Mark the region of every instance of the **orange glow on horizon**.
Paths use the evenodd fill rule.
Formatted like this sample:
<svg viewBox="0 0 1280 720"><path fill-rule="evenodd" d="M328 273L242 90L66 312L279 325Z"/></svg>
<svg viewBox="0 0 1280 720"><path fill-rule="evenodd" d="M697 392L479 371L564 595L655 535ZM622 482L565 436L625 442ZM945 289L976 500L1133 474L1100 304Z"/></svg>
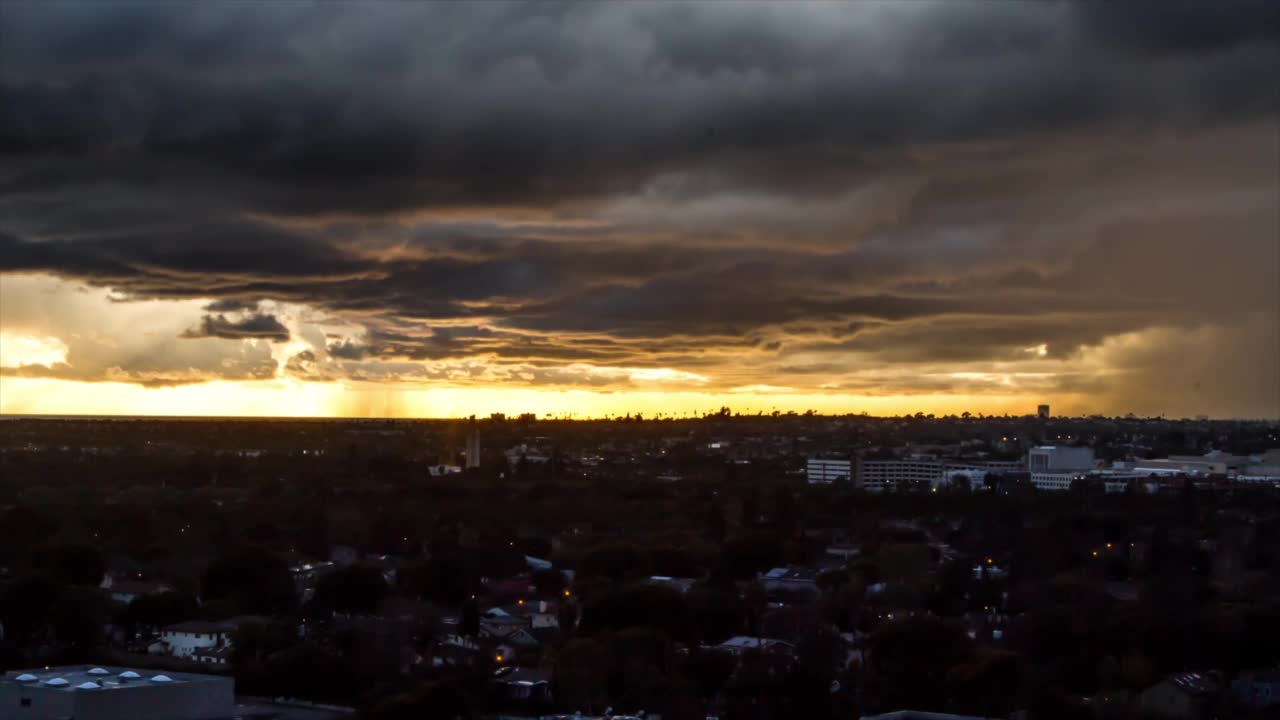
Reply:
<svg viewBox="0 0 1280 720"><path fill-rule="evenodd" d="M940 415L974 413L1024 415L1033 411L1035 398L1019 395L961 395L933 394L861 395L838 393L776 393L762 394L680 390L668 392L657 390L613 391L495 386L476 387L304 382L294 380L224 381L153 388L119 382L85 382L43 378L0 376L0 415L103 415L252 417L451 418L502 413L511 416L531 411L541 418L595 419L640 413L649 418L697 417L727 405L734 413L808 412L833 415L856 413L889 416L926 412Z"/></svg>

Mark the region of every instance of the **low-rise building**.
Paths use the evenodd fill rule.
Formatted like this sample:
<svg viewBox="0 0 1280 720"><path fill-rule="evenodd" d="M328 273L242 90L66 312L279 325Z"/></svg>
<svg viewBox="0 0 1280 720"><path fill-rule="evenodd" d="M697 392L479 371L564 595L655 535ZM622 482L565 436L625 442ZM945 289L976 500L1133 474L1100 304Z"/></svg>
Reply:
<svg viewBox="0 0 1280 720"><path fill-rule="evenodd" d="M0 717L27 720L150 720L223 720L237 716L233 679L229 677L113 667L65 666L41 669L12 671L0 678Z"/></svg>
<svg viewBox="0 0 1280 720"><path fill-rule="evenodd" d="M1167 718L1171 720L1198 720L1211 717L1212 711L1220 693L1220 686L1216 679L1206 674L1194 672L1186 672L1172 675L1141 693L1138 698L1139 709L1146 717Z"/></svg>

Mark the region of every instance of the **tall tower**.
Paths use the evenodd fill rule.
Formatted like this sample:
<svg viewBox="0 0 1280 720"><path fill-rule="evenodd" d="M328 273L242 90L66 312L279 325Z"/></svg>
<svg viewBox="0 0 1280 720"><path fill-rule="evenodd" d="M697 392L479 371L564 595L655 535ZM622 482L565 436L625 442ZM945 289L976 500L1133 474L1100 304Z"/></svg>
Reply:
<svg viewBox="0 0 1280 720"><path fill-rule="evenodd" d="M1045 419L1050 417L1050 406L1047 404L1038 405L1038 414L1039 418Z"/></svg>
<svg viewBox="0 0 1280 720"><path fill-rule="evenodd" d="M479 467L480 463L480 439L479 430L474 415L470 417L466 445L465 468L472 468Z"/></svg>

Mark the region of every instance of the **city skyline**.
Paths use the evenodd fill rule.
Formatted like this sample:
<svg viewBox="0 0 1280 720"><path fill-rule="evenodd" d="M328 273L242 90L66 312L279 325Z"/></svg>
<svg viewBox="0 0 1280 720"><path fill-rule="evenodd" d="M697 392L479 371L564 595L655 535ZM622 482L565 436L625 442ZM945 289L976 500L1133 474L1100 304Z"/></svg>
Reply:
<svg viewBox="0 0 1280 720"><path fill-rule="evenodd" d="M1280 17L1272 3L1250 0L1219 5L991 2L472 4L0 4L0 414L459 417L474 415L681 415L715 410L1030 415L1044 402L1057 414L1280 417L1280 100L1272 74L1280 59Z"/></svg>

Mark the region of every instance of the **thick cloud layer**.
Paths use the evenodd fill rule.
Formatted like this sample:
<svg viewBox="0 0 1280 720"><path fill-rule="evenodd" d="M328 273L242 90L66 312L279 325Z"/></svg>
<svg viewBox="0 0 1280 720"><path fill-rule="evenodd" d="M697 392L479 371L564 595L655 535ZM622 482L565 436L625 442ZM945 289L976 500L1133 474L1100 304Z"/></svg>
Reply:
<svg viewBox="0 0 1280 720"><path fill-rule="evenodd" d="M275 373L320 378L626 387L644 368L668 370L663 380L724 389L758 385L909 392L934 390L951 369L969 391L978 377L1055 377L1029 391L1079 390L1091 355L1117 338L1165 332L1227 340L1277 325L1278 226L1280 13L1273 2L1221 3L504 3L0 5L0 272L49 274L112 290L114 301L198 301L206 306L179 334L205 342L275 341ZM1280 387L1274 393L1238 412L1280 412ZM289 319L259 308L262 301L306 309Z"/></svg>
<svg viewBox="0 0 1280 720"><path fill-rule="evenodd" d="M205 315L197 326L190 328L182 333L181 337L186 338L212 337L238 340L243 339L261 339L280 342L288 341L290 337L288 329L273 316L264 314L252 314L239 319L229 319L223 314Z"/></svg>

